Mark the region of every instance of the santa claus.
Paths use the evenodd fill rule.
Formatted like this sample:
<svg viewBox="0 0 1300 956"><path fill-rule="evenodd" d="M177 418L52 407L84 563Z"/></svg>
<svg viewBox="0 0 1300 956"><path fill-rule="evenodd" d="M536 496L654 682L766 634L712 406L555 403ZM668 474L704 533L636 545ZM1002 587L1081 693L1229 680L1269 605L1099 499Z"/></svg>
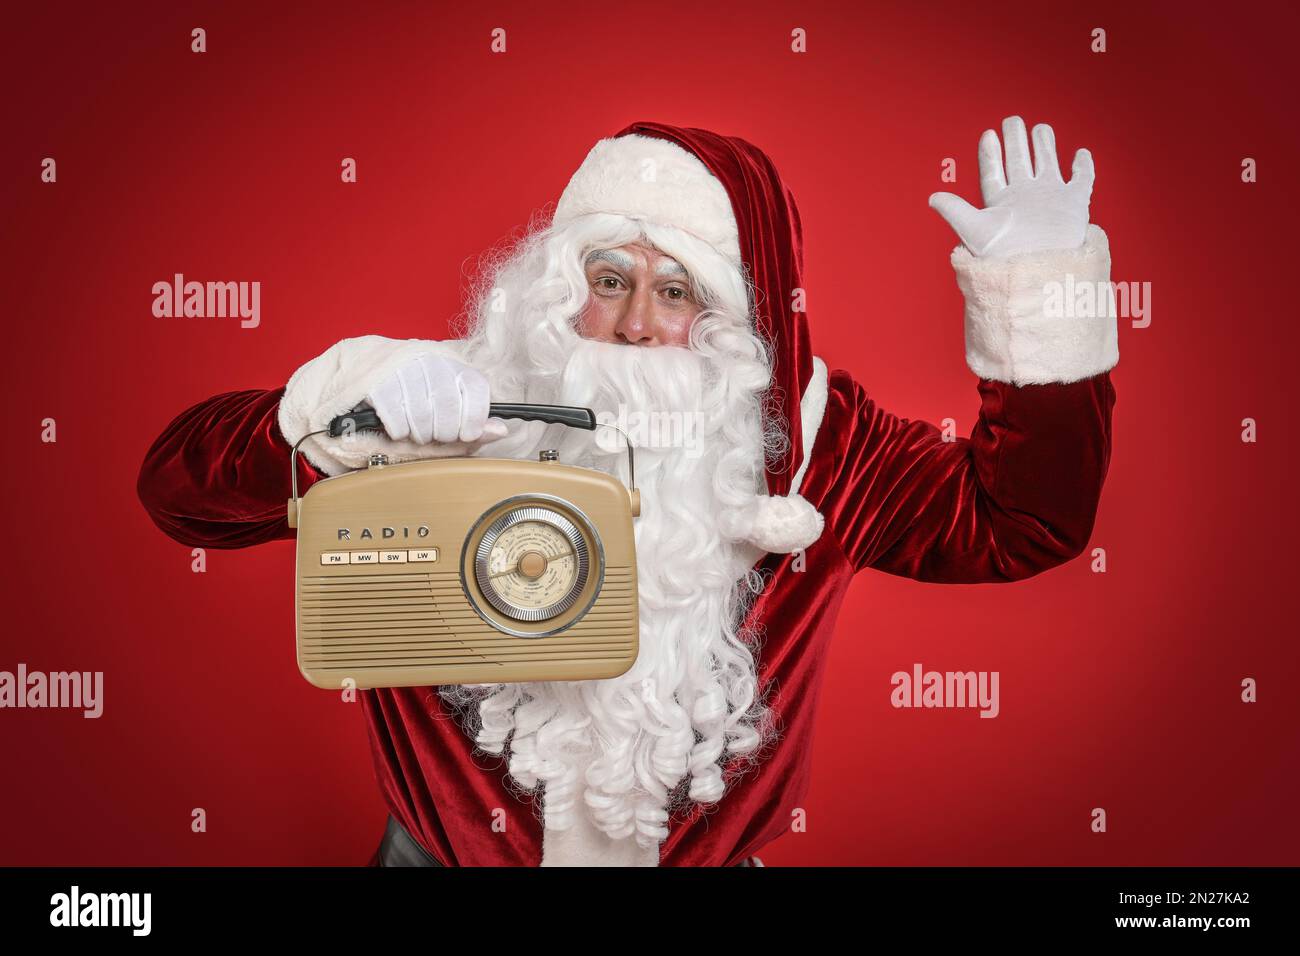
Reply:
<svg viewBox="0 0 1300 956"><path fill-rule="evenodd" d="M185 545L233 549L293 535L284 518L291 445L364 402L376 409L385 432L306 438L300 485L362 467L375 452L396 460L449 455L533 458L541 448L559 448L563 460L627 477L619 446L561 426L490 419L489 401L581 405L633 426L643 513L636 525L641 637L639 658L627 673L609 680L385 689L361 692L376 769L392 817L375 863L382 865L755 865L754 852L786 831L807 790L817 694L840 602L854 573L867 568L934 582L1000 582L1020 580L1077 556L1088 541L1109 457L1118 331L1112 310L1056 318L1043 305L1053 282L1108 282L1106 235L1088 220L1093 164L1081 149L1067 183L1058 168L1051 127L1026 128L1015 116L979 144L984 210L942 193L930 200L963 240L951 257L965 301L966 358L978 379L981 413L969 439L946 440L934 425L888 414L847 371L830 371L812 352L804 300L801 224L793 196L764 152L738 137L641 122L595 144L563 192L553 214L479 278L465 336L449 341L396 340L373 335L343 340L293 373L286 387L221 394L180 414L149 450L139 480L140 497L159 527ZM666 414L688 426L669 430L636 427Z"/></svg>

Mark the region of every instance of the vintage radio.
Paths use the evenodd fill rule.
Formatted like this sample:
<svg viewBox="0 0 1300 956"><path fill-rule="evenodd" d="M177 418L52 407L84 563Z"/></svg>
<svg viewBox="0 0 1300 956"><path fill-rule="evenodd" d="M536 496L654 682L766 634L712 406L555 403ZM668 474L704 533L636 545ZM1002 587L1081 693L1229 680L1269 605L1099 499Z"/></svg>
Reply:
<svg viewBox="0 0 1300 956"><path fill-rule="evenodd" d="M602 679L625 673L638 654L638 610L633 518L640 513L632 446L628 440L629 487L608 474L562 464L554 451L542 451L539 462L471 457L390 463L376 455L369 468L317 481L300 499L296 483L299 441L292 450L293 497L289 502L289 525L297 529L296 636L298 666L306 680L321 688L341 688L349 678L360 688L479 683ZM490 415L594 429L598 424L590 409L555 406L493 404ZM380 430L374 410L363 406L334 420L325 431L337 438L348 428Z"/></svg>

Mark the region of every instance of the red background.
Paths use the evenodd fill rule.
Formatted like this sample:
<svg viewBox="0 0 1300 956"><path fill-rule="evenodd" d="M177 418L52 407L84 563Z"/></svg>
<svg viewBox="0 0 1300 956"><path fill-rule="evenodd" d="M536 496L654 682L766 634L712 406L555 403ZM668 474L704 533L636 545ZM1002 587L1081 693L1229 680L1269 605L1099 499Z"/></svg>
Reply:
<svg viewBox="0 0 1300 956"><path fill-rule="evenodd" d="M976 139L1010 113L1055 125L1064 169L1078 146L1090 146L1098 169L1092 216L1111 236L1114 279L1153 283L1151 327L1121 326L1113 461L1092 544L1107 551L1109 572L1095 575L1084 558L1015 586L936 587L869 573L855 581L841 617L821 704L807 832L787 835L761 852L767 864L1291 864L1298 863L1294 472L1294 230L1299 162L1294 114L1296 13L1253 7L1249 16L1122 4L934 4L859 10L811 3L589 3L433 7L429 4L310 4L274 12L262 4L24 5L6 13L2 188L9 423L0 669L105 671L105 717L89 721L72 711L0 711L5 786L0 787L0 862L12 864L361 863L370 856L384 823L360 708L304 683L292 655L292 543L208 555L206 574L191 573L189 551L156 531L135 499L136 470L151 439L185 406L223 390L281 385L296 367L346 335L444 338L475 259L556 198L592 143L635 120L657 120L741 135L768 150L794 190L804 219L813 343L830 365L849 368L889 410L970 429L979 403L962 351L961 299L946 257L956 240L925 200L937 188L977 199ZM892 710L888 675L919 661L928 668L1001 671L1001 717L982 721L970 710ZM262 281L262 324L152 317L152 284L178 273L202 280ZM340 159L358 159L359 183L340 183ZM794 26L808 30L808 54L788 52ZM509 52L489 53L489 32L505 26ZM207 28L208 53L189 52L192 27ZM957 158L958 184L939 182L942 158ZM1108 30L1108 53L1089 52L1091 28ZM1259 680L1259 703L1240 702L1242 678ZM58 184L38 181L45 156L58 160ZM1108 833L1090 832L1091 808L1108 810ZM207 809L208 833L190 832L191 808ZM1259 421L1259 443L1240 441L1242 418ZM1259 161L1259 183L1240 182L1245 156ZM57 444L38 440L46 416L58 420Z"/></svg>

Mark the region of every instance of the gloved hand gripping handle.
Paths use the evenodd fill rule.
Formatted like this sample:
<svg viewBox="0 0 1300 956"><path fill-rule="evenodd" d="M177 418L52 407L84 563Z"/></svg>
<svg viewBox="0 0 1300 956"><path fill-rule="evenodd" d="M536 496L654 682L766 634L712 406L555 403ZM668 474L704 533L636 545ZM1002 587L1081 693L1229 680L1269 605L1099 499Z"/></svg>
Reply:
<svg viewBox="0 0 1300 956"><path fill-rule="evenodd" d="M489 406L489 417L543 422L588 430L593 430L600 425L592 409L569 406L494 403ZM289 526L296 527L298 510L297 454L303 441L316 435L326 434L337 439L350 431L383 431L382 423L373 408L364 403L332 419L326 429L309 433L294 444L291 454L292 497L288 505ZM627 434L618 426L606 425L621 432L627 445L629 468L629 491L635 493L634 449Z"/></svg>

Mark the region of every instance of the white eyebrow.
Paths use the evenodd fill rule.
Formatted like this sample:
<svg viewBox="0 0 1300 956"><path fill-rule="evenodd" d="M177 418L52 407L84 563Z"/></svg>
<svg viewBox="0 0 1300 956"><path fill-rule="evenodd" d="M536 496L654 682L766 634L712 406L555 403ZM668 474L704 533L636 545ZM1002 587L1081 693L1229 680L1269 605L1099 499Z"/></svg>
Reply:
<svg viewBox="0 0 1300 956"><path fill-rule="evenodd" d="M614 249L604 249L594 251L588 256L586 261L588 265L598 261L607 261L625 270L631 270L635 264L633 259L629 256Z"/></svg>
<svg viewBox="0 0 1300 956"><path fill-rule="evenodd" d="M668 275L687 275L687 269L675 260L667 259L656 268L656 274L661 276Z"/></svg>

